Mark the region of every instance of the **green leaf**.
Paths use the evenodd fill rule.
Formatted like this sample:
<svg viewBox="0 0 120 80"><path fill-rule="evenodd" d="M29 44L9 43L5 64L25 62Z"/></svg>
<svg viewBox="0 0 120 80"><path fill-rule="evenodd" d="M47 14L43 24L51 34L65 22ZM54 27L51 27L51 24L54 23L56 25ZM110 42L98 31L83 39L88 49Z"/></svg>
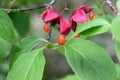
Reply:
<svg viewBox="0 0 120 80"><path fill-rule="evenodd" d="M96 27L88 29L80 33L81 35L86 36L91 36L101 34L107 32L109 29L109 27L103 26L96 26Z"/></svg>
<svg viewBox="0 0 120 80"><path fill-rule="evenodd" d="M15 62L12 67L12 68L8 74L7 79L8 80L42 80L43 73L45 64L45 60L43 54L43 49L39 49L35 50L31 51L33 52L29 52L26 54L22 54Z"/></svg>
<svg viewBox="0 0 120 80"><path fill-rule="evenodd" d="M120 43L117 41L115 41L115 48L117 56L120 62Z"/></svg>
<svg viewBox="0 0 120 80"><path fill-rule="evenodd" d="M120 0L117 0L116 6L119 11L120 11Z"/></svg>
<svg viewBox="0 0 120 80"><path fill-rule="evenodd" d="M102 18L97 18L92 20L93 20L86 23L86 24L80 24L77 26L77 30L79 33L81 33L87 30L89 30L89 29L95 29L96 28L97 29L98 28L98 30L95 31L98 32L98 34L103 33L109 30L110 27L110 24L106 20ZM101 31L100 29L102 29ZM105 29L104 31L103 29ZM100 28L100 29L99 28ZM103 30L103 31L102 30Z"/></svg>
<svg viewBox="0 0 120 80"><path fill-rule="evenodd" d="M85 36L90 36L100 34L108 31L111 25L104 19L100 18L95 18L97 19L93 19L93 20L88 22L84 24L78 24L76 32L72 33L68 38L68 39L72 39L74 36L76 34L80 33L81 34L85 34Z"/></svg>
<svg viewBox="0 0 120 80"><path fill-rule="evenodd" d="M0 39L0 62L8 55L11 48L11 46L8 42L1 38Z"/></svg>
<svg viewBox="0 0 120 80"><path fill-rule="evenodd" d="M57 50L62 54L64 55L65 51L64 47L59 47Z"/></svg>
<svg viewBox="0 0 120 80"><path fill-rule="evenodd" d="M21 52L22 55L24 52L22 52L21 48L15 45L16 46L12 46L10 57L9 64L9 69L10 71L13 64L16 60Z"/></svg>
<svg viewBox="0 0 120 80"><path fill-rule="evenodd" d="M14 29L13 24L11 20L8 16L4 11L0 9L0 37L7 41L8 42L12 44L16 41L16 33Z"/></svg>
<svg viewBox="0 0 120 80"><path fill-rule="evenodd" d="M116 78L116 71L115 66L112 60L109 55L105 52L106 51L94 43L90 41L81 39L73 39L71 40L66 44L65 49L65 55L69 64L74 72L79 76L81 80L115 80Z"/></svg>
<svg viewBox="0 0 120 80"><path fill-rule="evenodd" d="M39 37L35 36L29 36L25 38L20 41L22 50L29 51L42 41L43 40Z"/></svg>
<svg viewBox="0 0 120 80"><path fill-rule="evenodd" d="M118 64L116 64L117 76L117 80L120 80L120 65Z"/></svg>
<svg viewBox="0 0 120 80"><path fill-rule="evenodd" d="M9 15L11 18L16 29L21 36L23 36L28 32L29 28L29 15L26 13L17 13L13 12L15 13L10 13Z"/></svg>
<svg viewBox="0 0 120 80"><path fill-rule="evenodd" d="M42 41L44 40L36 36L28 36L24 38L20 41L21 47L22 48L20 48L16 46L14 48L11 53L12 53L10 57L10 69L12 65L15 61L20 55L25 53L28 52L29 52L37 45Z"/></svg>
<svg viewBox="0 0 120 80"><path fill-rule="evenodd" d="M78 76L76 75L69 75L64 78L60 80L80 80Z"/></svg>
<svg viewBox="0 0 120 80"><path fill-rule="evenodd" d="M108 14L107 15L99 16L105 19L110 23L111 23L114 17L112 15Z"/></svg>
<svg viewBox="0 0 120 80"><path fill-rule="evenodd" d="M96 0L96 5L99 11L101 9L101 5L99 0Z"/></svg>
<svg viewBox="0 0 120 80"><path fill-rule="evenodd" d="M9 63L6 59L6 61L2 61L4 62L0 63L0 67L1 71L0 73L2 73L4 75L3 73L8 73L9 69ZM2 80L1 78L0 80ZM6 75L5 74L5 76L6 76Z"/></svg>
<svg viewBox="0 0 120 80"><path fill-rule="evenodd" d="M120 42L120 30L119 32L120 26L119 28L120 24L120 16L118 16L112 21L112 25L111 30L113 35L118 42Z"/></svg>

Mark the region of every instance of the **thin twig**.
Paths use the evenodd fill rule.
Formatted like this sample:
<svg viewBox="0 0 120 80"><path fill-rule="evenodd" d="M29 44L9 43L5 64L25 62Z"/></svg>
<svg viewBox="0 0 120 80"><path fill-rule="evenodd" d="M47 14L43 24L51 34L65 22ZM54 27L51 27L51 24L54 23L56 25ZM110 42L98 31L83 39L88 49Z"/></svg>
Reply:
<svg viewBox="0 0 120 80"><path fill-rule="evenodd" d="M64 0L64 4L66 10L67 7L67 0Z"/></svg>
<svg viewBox="0 0 120 80"><path fill-rule="evenodd" d="M51 37L52 30L52 26L51 24L50 29L48 33L48 39L47 40L49 41Z"/></svg>
<svg viewBox="0 0 120 80"><path fill-rule="evenodd" d="M42 8L48 8L52 6L55 2L57 0L51 0L50 3L46 4L43 4L35 7L29 8L17 9L3 9L7 12L24 12L34 10Z"/></svg>
<svg viewBox="0 0 120 80"><path fill-rule="evenodd" d="M30 8L17 9L4 9L5 11L9 13L10 12L24 12L34 10L46 7L47 4L44 4L42 5Z"/></svg>
<svg viewBox="0 0 120 80"><path fill-rule="evenodd" d="M17 0L12 0L9 5L9 10L11 8L16 1Z"/></svg>
<svg viewBox="0 0 120 80"><path fill-rule="evenodd" d="M56 0L51 0L49 4L52 5L54 4Z"/></svg>
<svg viewBox="0 0 120 80"><path fill-rule="evenodd" d="M115 8L110 0L106 0L106 2L111 9L115 14L119 16L120 14L120 12Z"/></svg>
<svg viewBox="0 0 120 80"><path fill-rule="evenodd" d="M69 9L67 7L67 0L64 0L64 8L61 12L60 14L62 15L64 12L64 11L68 11Z"/></svg>

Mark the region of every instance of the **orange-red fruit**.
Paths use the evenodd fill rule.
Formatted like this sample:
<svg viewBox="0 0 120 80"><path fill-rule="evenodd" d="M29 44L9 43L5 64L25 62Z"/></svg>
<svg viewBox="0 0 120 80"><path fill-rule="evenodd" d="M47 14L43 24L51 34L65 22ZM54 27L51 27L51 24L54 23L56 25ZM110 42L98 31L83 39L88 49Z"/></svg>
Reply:
<svg viewBox="0 0 120 80"><path fill-rule="evenodd" d="M48 24L46 23L45 23L43 28L45 32L49 32L50 28Z"/></svg>
<svg viewBox="0 0 120 80"><path fill-rule="evenodd" d="M76 38L80 38L80 34L77 34L73 37Z"/></svg>
<svg viewBox="0 0 120 80"><path fill-rule="evenodd" d="M94 19L94 12L90 12L89 15L89 19L92 20Z"/></svg>
<svg viewBox="0 0 120 80"><path fill-rule="evenodd" d="M64 45L66 38L66 36L62 34L61 33L58 37L58 44L60 45Z"/></svg>

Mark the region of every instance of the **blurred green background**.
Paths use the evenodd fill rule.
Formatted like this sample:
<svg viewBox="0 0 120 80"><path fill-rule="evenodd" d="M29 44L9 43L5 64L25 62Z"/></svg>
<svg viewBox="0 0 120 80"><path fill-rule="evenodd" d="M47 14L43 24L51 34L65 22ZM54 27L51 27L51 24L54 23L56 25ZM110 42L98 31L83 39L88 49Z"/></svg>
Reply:
<svg viewBox="0 0 120 80"><path fill-rule="evenodd" d="M43 25L44 25L43 21L39 18L38 17L40 13L46 9L40 9L38 10L26 12L13 12L8 14L12 20L16 29L18 32L20 36L20 39L25 37L25 36L34 34L41 37L46 38L47 38L47 32L46 34L43 30ZM71 69L66 61L65 57L61 54L58 51L54 50L45 49L44 52L45 57L47 62L46 63L43 80L58 80L63 77L64 77L68 74L73 74L73 73ZM67 7L71 10L73 10L77 8L78 6L83 5L88 5L94 7L95 17L105 17L106 14L109 17L106 17L109 22L111 22L111 21L115 16L113 12L111 10L106 4L105 1L107 0L67 0ZM110 54L114 61L115 62L117 63L118 61L115 54L114 48L114 44L112 40L112 35L108 33L104 33L106 34L96 35L98 36L89 37L89 39L90 39L106 49ZM28 8L40 5L46 3L47 3L51 0L15 0L14 4L11 7L10 4L12 0L0 0L0 7L5 8L10 8L8 7L15 8ZM9 70L9 55L4 61L0 63L0 80L5 80L6 78L6 76ZM55 11L57 11L59 14L64 8L64 0L56 0L56 1L53 7ZM56 42L57 42L58 31L55 29L53 29L52 34L51 40L50 41L55 43ZM64 12L63 16L67 19L71 12ZM111 0L115 6L116 3L116 0ZM42 44L38 45L39 46Z"/></svg>

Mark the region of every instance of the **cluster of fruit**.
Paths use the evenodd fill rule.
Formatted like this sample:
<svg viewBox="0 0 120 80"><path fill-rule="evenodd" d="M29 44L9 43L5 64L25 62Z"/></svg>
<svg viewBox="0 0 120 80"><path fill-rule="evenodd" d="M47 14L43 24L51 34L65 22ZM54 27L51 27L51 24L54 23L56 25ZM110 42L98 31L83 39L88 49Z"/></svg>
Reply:
<svg viewBox="0 0 120 80"><path fill-rule="evenodd" d="M58 29L60 33L60 35L58 37L58 43L59 45L63 45L65 43L66 37L69 33L71 30L75 32L76 31L77 23L84 23L88 21L86 14L87 13L89 13L89 19L92 20L93 20L94 17L93 8L90 7L85 5L81 5L83 6L79 6L76 10L72 11L74 12L70 15L69 22L60 15L56 13L53 9L46 9L41 15L40 13L40 18L42 18L44 22L45 23L43 28L45 32L49 32L49 31L52 26L54 27L54 25L59 24L59 28ZM77 34L73 37L75 38L79 38L80 36L80 34ZM50 23L51 26L50 27L48 23Z"/></svg>

